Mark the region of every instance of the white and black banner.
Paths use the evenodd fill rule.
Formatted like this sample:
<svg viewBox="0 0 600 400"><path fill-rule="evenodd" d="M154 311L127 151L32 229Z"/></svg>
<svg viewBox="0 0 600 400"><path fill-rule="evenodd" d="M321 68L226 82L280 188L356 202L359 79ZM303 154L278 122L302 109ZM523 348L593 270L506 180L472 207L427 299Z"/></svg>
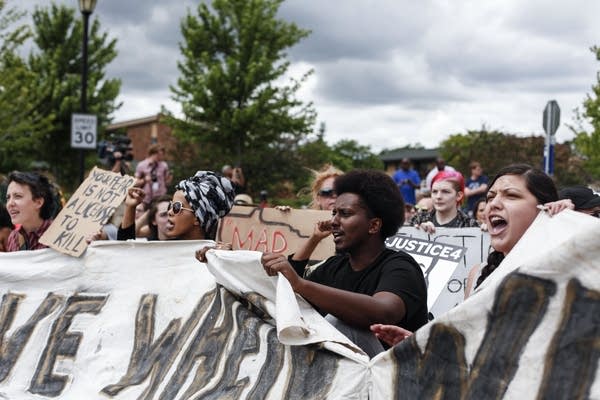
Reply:
<svg viewBox="0 0 600 400"><path fill-rule="evenodd" d="M252 251L208 251L209 266L198 262L193 253L208 242L96 242L79 259L50 249L0 254L0 397L11 399L291 399L576 398L600 398L598 366L600 331L600 220L572 212L564 212L551 219L542 214L502 265L471 298L429 323L409 339L371 360L290 291L283 279L267 277L260 266L260 254Z"/></svg>

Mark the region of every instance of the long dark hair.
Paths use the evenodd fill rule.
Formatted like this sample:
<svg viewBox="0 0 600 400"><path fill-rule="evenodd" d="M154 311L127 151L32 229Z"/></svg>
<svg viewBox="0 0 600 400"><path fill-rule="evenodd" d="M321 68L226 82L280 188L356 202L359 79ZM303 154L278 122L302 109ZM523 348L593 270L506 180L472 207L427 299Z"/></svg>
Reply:
<svg viewBox="0 0 600 400"><path fill-rule="evenodd" d="M492 180L489 185L490 189L499 177L506 175L512 175L521 176L524 178L527 190L536 197L539 205L558 200L558 193L555 185L552 179L542 171L527 164L512 164L499 170L497 174ZM477 280L476 289L500 264L504 258L504 254L495 250L489 254L486 266L482 269L481 274Z"/></svg>
<svg viewBox="0 0 600 400"><path fill-rule="evenodd" d="M172 196L168 195L162 195L152 200L146 219L150 231L149 240L159 240L158 229L157 225L153 224L155 218L158 211L158 204L162 202L169 202L172 200Z"/></svg>

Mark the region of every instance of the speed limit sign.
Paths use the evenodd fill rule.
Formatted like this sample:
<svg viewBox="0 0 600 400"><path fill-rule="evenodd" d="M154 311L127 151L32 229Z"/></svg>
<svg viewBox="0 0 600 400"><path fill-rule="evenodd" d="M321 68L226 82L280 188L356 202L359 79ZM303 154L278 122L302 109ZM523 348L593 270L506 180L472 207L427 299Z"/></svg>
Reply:
<svg viewBox="0 0 600 400"><path fill-rule="evenodd" d="M97 141L97 119L96 115L88 114L72 114L71 135L71 148L91 149L95 149Z"/></svg>

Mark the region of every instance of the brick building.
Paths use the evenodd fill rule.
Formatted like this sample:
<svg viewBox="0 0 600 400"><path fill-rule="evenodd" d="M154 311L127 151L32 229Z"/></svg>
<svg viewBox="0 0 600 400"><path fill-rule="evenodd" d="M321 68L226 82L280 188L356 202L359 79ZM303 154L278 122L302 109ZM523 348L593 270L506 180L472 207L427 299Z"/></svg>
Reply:
<svg viewBox="0 0 600 400"><path fill-rule="evenodd" d="M172 128L160 122L161 114L157 114L152 116L124 121L108 125L106 129L106 134L120 134L125 135L130 138L132 143L134 160L138 162L146 158L148 148L151 144L158 143L164 146L167 149L165 157L168 162L171 151L174 149L176 140L172 135Z"/></svg>

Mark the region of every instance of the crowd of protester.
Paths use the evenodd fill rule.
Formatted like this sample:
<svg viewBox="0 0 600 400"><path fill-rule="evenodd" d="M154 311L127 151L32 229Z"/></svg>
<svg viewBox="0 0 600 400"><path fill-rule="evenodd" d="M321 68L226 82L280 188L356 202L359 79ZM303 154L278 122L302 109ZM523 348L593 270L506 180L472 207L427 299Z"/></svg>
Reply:
<svg viewBox="0 0 600 400"><path fill-rule="evenodd" d="M600 196L586 186L565 187L558 191L552 179L541 171L524 164L514 164L501 169L490 181L478 161L471 161L469 173L464 175L438 158L435 166L423 180L407 158L402 160L400 169L390 176L381 171L368 170L342 171L328 164L313 174L309 209L331 211L332 217L315 224L312 234L293 254L264 253L261 261L267 275L283 274L289 281L294 291L305 298L326 316L328 320L372 356L405 338L427 322L427 290L421 269L410 255L386 249L384 241L406 224L433 234L439 228L479 227L490 234L491 247L488 259L470 270L465 292L466 297L495 270L539 213L541 204L552 215L569 208L597 218L600 214ZM219 221L236 205L256 207L252 197L246 193L246 181L241 168L225 165L220 172L202 171L171 186L172 176L164 159L164 147L153 144L148 150L148 156L135 167L135 186L129 189L118 216L88 240L112 239L183 240L215 240ZM56 186L40 171L23 172L15 171L6 176L6 204L0 204L0 251L35 250L45 248L39 239L52 223L62 204ZM320 242L327 239L334 242L336 252L315 268L309 268L310 256ZM197 259L204 262L208 247L196 252ZM274 207L285 213L290 207ZM263 200L259 206L267 206L266 193Z"/></svg>

